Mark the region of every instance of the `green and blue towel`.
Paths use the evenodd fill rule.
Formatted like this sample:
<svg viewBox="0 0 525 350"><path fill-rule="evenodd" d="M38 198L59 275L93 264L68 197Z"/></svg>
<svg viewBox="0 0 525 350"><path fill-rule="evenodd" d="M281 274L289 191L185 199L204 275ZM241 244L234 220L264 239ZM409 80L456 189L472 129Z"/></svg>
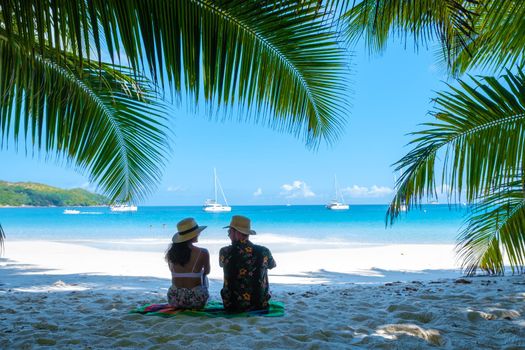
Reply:
<svg viewBox="0 0 525 350"><path fill-rule="evenodd" d="M225 311L222 302L216 301L209 301L204 309L178 309L167 304L147 304L141 307L139 307L131 311L131 313L137 313L145 315L151 315L165 317L173 317L179 315L196 316L219 317L233 318L234 317L250 317L254 316L273 317L279 317L284 316L284 305L282 302L270 301L269 308L268 310L255 310L239 313L232 314Z"/></svg>

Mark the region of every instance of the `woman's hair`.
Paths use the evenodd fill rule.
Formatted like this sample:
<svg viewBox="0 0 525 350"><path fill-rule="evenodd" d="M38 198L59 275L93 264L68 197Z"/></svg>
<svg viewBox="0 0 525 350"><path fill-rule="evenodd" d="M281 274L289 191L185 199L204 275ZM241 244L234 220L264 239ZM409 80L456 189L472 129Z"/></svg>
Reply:
<svg viewBox="0 0 525 350"><path fill-rule="evenodd" d="M183 266L190 260L191 254L191 249L189 243L192 241L185 241L187 242L176 243L172 243L166 253L165 258L167 262L171 262L173 264L177 264Z"/></svg>

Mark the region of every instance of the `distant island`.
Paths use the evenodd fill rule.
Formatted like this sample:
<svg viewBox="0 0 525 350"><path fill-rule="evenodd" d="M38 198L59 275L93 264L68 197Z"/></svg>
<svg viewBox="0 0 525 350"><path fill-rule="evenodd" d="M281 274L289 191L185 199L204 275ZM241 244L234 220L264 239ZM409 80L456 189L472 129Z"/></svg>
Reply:
<svg viewBox="0 0 525 350"><path fill-rule="evenodd" d="M66 190L38 183L24 182L13 182L0 181L0 206L12 206L16 207L21 206L96 206L109 204L109 199L102 195L96 194L80 188Z"/></svg>

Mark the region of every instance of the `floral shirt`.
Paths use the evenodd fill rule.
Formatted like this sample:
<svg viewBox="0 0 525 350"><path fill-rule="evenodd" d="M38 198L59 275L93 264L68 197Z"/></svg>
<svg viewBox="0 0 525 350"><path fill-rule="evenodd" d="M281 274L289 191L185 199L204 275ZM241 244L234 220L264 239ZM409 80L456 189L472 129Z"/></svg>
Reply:
<svg viewBox="0 0 525 350"><path fill-rule="evenodd" d="M269 249L263 246L254 245L249 239L235 242L229 246L221 248L219 258L219 262L224 271L224 284L221 294L225 309L229 311L238 312L249 310L264 309L268 308L268 302L270 298L267 270L274 268L276 264Z"/></svg>

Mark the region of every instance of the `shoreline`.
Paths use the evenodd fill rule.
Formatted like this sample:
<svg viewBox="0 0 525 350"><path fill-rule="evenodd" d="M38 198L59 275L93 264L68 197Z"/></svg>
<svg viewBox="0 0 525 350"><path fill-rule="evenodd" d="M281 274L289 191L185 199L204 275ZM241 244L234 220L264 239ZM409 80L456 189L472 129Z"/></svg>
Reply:
<svg viewBox="0 0 525 350"><path fill-rule="evenodd" d="M18 206L0 205L0 209L16 209L37 208L73 208L71 207L78 208L97 208L110 207L110 205L91 205L87 206L79 205L57 206L38 206L24 205Z"/></svg>
<svg viewBox="0 0 525 350"><path fill-rule="evenodd" d="M240 204L232 205L232 207L299 207L312 206L316 207L320 206L325 208L328 203L293 204L294 205L281 204ZM78 207L87 208L91 207L95 208L100 207L108 207L111 205L90 205L86 206L80 205L56 206L38 206L24 205L18 206L0 205L0 208L57 208ZM140 207L202 207L204 204L143 204L136 206ZM457 207L462 208L466 205L461 202L456 203L425 203L421 205L424 207L440 206ZM389 206L391 203L356 203L350 205L350 209L357 206ZM420 211L416 208L413 208L412 211ZM331 210L325 209L329 212Z"/></svg>

